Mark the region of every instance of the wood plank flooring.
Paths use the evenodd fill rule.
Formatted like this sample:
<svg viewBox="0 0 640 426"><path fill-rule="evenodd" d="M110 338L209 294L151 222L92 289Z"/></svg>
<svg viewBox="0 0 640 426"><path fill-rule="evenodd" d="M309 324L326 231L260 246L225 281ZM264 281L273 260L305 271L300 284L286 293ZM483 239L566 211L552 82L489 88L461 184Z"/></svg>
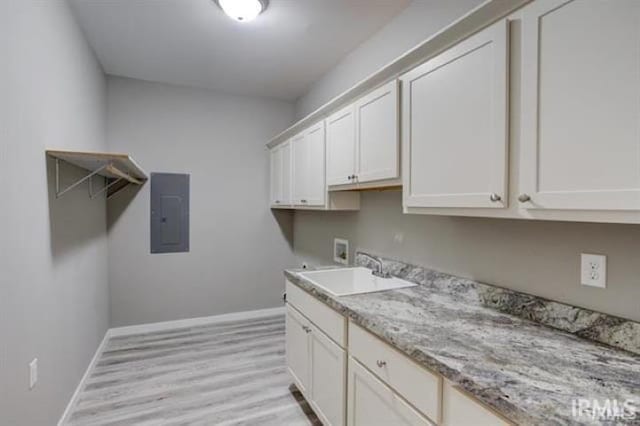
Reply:
<svg viewBox="0 0 640 426"><path fill-rule="evenodd" d="M143 425L321 425L297 390L292 385L285 368L284 315L278 315L259 319L245 320L129 336L111 338L84 386L66 424L72 426Z"/></svg>

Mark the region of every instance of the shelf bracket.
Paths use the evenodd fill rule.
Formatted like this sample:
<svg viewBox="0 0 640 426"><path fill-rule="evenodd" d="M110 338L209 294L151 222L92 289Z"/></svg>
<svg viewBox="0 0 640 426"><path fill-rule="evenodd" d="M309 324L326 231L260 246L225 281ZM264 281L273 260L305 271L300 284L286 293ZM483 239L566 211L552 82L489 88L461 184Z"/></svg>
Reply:
<svg viewBox="0 0 640 426"><path fill-rule="evenodd" d="M101 189L94 193L92 189L91 178L89 180L89 188L90 198L92 199L104 192L108 191L109 189L124 179L121 178L117 178L109 182L107 178L105 178L105 184Z"/></svg>
<svg viewBox="0 0 640 426"><path fill-rule="evenodd" d="M107 195L107 201L121 192L126 188L132 184L129 182L128 182L124 185L123 185L119 188L118 188L113 192ZM114 186L118 181L126 180L127 179L120 178L115 182L113 182Z"/></svg>
<svg viewBox="0 0 640 426"><path fill-rule="evenodd" d="M55 170L56 198L59 198L69 191L75 188L84 182L90 179L104 170L111 165L107 164L90 173L72 184L61 190L60 187L60 160L56 158L55 163Z"/></svg>

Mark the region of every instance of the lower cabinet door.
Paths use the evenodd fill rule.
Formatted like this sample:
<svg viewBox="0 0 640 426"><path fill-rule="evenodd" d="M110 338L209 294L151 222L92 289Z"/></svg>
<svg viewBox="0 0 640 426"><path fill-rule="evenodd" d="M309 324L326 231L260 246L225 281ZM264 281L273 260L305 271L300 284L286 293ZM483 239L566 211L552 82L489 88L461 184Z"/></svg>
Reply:
<svg viewBox="0 0 640 426"><path fill-rule="evenodd" d="M345 422L346 412L346 400L345 396L346 380L346 352L318 329L312 326L310 342L310 381L311 389L310 394L312 407L324 425L342 426Z"/></svg>
<svg viewBox="0 0 640 426"><path fill-rule="evenodd" d="M348 391L348 418L347 425L352 426L387 426L392 425L396 426L409 425L429 426L433 424L420 414L391 389L379 380L357 361L349 356Z"/></svg>
<svg viewBox="0 0 640 426"><path fill-rule="evenodd" d="M509 426L510 423L500 418L469 397L468 397L447 382L443 388L443 426Z"/></svg>
<svg viewBox="0 0 640 426"><path fill-rule="evenodd" d="M310 344L308 335L311 331L308 321L297 312L291 306L287 305L286 322L286 361L288 370L299 390L306 395L309 389L310 370L309 369L309 352Z"/></svg>

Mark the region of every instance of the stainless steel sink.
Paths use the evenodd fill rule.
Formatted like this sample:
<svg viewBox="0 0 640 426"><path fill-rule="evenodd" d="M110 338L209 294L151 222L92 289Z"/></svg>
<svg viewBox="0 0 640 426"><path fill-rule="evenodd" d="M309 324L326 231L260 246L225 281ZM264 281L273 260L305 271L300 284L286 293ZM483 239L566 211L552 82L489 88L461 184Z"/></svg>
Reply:
<svg viewBox="0 0 640 426"><path fill-rule="evenodd" d="M299 274L331 294L336 296L340 296L375 292L416 286L416 284L395 277L387 278L383 278L375 276L370 269L362 267L356 267L352 268L344 268L304 272Z"/></svg>

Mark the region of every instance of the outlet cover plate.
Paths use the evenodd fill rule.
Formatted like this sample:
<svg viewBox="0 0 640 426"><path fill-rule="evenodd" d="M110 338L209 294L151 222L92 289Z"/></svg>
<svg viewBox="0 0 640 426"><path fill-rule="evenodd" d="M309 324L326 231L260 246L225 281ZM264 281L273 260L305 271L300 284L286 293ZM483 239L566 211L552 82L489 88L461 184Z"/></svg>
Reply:
<svg viewBox="0 0 640 426"><path fill-rule="evenodd" d="M338 238L334 238L334 261L339 264L348 265L349 263L349 241L345 239Z"/></svg>
<svg viewBox="0 0 640 426"><path fill-rule="evenodd" d="M606 264L606 256L602 255L581 253L581 284L587 286L602 288L606 288L606 275L607 271Z"/></svg>

